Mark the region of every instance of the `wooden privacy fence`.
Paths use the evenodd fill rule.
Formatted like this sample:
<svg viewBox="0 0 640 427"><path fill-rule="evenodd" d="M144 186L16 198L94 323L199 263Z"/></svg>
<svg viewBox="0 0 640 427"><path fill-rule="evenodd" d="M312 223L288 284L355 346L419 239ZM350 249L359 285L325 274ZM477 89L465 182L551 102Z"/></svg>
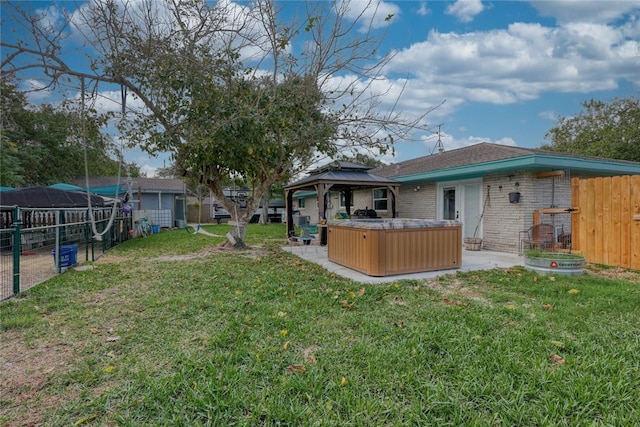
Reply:
<svg viewBox="0 0 640 427"><path fill-rule="evenodd" d="M572 178L572 206L575 210L572 216L572 249L584 255L586 262L591 263L602 264L640 270L640 175L629 176L603 177L585 179L577 178Z"/></svg>

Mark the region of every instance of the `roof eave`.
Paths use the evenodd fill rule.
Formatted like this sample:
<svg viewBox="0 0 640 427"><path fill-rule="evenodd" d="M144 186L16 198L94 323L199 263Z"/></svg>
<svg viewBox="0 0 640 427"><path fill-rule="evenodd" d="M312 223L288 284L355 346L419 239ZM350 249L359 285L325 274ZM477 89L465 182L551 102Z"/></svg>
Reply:
<svg viewBox="0 0 640 427"><path fill-rule="evenodd" d="M329 184L332 186L364 187L372 188L375 187L398 186L402 183L396 180L374 181L368 181L364 180L360 181L340 180L315 180L313 181L297 185L293 185L285 187L285 191L299 191L307 189L311 190L315 190L317 184L321 183L324 184Z"/></svg>
<svg viewBox="0 0 640 427"><path fill-rule="evenodd" d="M578 172L582 173L608 175L640 174L640 165L622 164L616 161L601 159L593 159L567 158L550 155L533 154L531 155L463 166L395 177L393 178L404 184L433 181L443 181L478 178L490 174L521 170L542 171L562 169L568 169L574 173Z"/></svg>

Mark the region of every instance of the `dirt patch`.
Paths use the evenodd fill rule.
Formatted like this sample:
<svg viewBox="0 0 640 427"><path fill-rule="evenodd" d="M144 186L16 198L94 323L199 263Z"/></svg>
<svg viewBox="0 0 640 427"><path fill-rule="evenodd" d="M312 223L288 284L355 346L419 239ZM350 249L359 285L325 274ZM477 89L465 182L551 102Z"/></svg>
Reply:
<svg viewBox="0 0 640 427"><path fill-rule="evenodd" d="M48 394L45 390L49 378L54 375L58 376L66 371L68 361L73 359L74 350L69 344L55 343L40 344L34 347L25 343L22 332L4 331L0 343L0 354L2 354L2 364L0 368L1 398L3 403L0 407L0 418L8 420L2 427L41 425L46 410L60 406L60 402L70 397L68 395L54 394ZM20 419L9 420L8 415L14 417L19 413Z"/></svg>
<svg viewBox="0 0 640 427"><path fill-rule="evenodd" d="M217 246L205 248L198 252L186 254L174 255L165 255L147 258L143 258L142 261L178 261L191 260L203 258L218 254L234 254L241 256L257 259L267 255L268 251L261 246L257 246L245 249L237 249L232 246L221 244ZM113 255L107 253L99 258L96 262L98 264L114 264L128 262L131 259L123 256Z"/></svg>
<svg viewBox="0 0 640 427"><path fill-rule="evenodd" d="M586 267L586 272L589 274L611 279L617 279L624 280L636 284L640 284L640 271L631 270L627 270L622 268L616 267L605 267L594 265L589 265L589 263Z"/></svg>
<svg viewBox="0 0 640 427"><path fill-rule="evenodd" d="M131 258L126 256L118 255L113 254L113 252L107 252L95 260L95 264L114 264L123 263L131 260Z"/></svg>
<svg viewBox="0 0 640 427"><path fill-rule="evenodd" d="M440 292L445 297L451 297L462 298L466 300L471 300L483 304L490 305L490 302L483 295L472 288L464 285L462 281L456 280L444 283L437 278L433 278L424 282L424 285L431 289Z"/></svg>

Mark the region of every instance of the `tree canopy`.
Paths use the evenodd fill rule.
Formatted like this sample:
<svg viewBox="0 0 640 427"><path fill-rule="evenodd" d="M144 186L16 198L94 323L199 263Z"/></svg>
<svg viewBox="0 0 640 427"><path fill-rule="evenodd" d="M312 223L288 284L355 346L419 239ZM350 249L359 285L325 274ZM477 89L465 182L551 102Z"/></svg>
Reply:
<svg viewBox="0 0 640 427"><path fill-rule="evenodd" d="M382 84L378 78L389 57L378 52L383 35L374 24L377 2L368 2L367 11L353 17L351 1L300 2L294 14L284 14L275 1L260 0L247 4L224 2L150 0L114 2L97 0L81 6L63 22L52 24L24 11L17 12L31 29L35 42L30 44L1 42L8 55L3 60L2 73L19 74L23 70L39 67L44 69L51 85L59 84L64 76L75 76L83 82L116 84L126 89L139 106L128 109L119 126L127 138L150 153L171 152L181 175L205 183L236 221L232 240L242 247L246 225L264 194L274 185L326 158L362 153L377 155L392 150L395 139L409 140L414 129L428 129L423 117L412 117L395 110L397 103L383 104L384 91L373 88ZM72 27L90 51L88 63L83 68L64 62L62 39L69 34ZM249 184L253 190L241 206L224 194L224 183L236 179Z"/></svg>
<svg viewBox="0 0 640 427"><path fill-rule="evenodd" d="M640 162L640 98L615 98L609 102L605 102L593 99L583 103L583 109L578 115L571 117L560 117L557 124L546 134L546 138L551 140L550 144L541 147L555 151L607 158Z"/></svg>
<svg viewBox="0 0 640 427"><path fill-rule="evenodd" d="M2 79L0 83L2 104L2 131L0 155L0 182L2 186L15 186L48 185L59 182L67 182L76 177L85 175L85 157L84 144L87 144L87 165L90 176L112 176L118 174L119 162L109 155L119 156L119 152L111 141L99 131L100 124L90 118L82 124L77 112L65 110L64 106L41 105L36 107L28 103L25 96L17 90L16 86ZM138 175L138 167L133 163L122 167L129 167L133 176ZM86 132L86 138L82 138L82 132Z"/></svg>

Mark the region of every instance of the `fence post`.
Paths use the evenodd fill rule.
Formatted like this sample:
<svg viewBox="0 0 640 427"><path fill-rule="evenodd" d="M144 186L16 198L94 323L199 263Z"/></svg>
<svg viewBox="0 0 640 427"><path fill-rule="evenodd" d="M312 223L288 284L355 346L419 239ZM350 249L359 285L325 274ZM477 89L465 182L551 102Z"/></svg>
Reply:
<svg viewBox="0 0 640 427"><path fill-rule="evenodd" d="M89 211L87 208L87 210L84 214L84 229L85 251L85 261L89 261L89 246L90 242L89 237L91 231L90 230L89 220L90 221L89 215Z"/></svg>
<svg viewBox="0 0 640 427"><path fill-rule="evenodd" d="M16 296L20 291L20 263L21 241L21 224L22 224L20 208L16 205L14 212L14 235L13 242L14 240L13 249L13 292Z"/></svg>

